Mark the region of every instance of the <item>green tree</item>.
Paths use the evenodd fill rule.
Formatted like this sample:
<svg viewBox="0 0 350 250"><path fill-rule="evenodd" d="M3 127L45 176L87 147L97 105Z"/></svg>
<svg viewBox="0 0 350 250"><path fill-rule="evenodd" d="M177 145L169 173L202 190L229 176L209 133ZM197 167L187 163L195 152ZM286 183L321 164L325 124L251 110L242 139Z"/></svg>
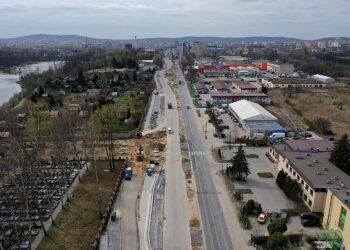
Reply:
<svg viewBox="0 0 350 250"><path fill-rule="evenodd" d="M295 180L294 180L289 177L288 176L283 186L283 190L286 195L289 199L295 200L295 201L299 199L299 193L300 195L301 189L300 184Z"/></svg>
<svg viewBox="0 0 350 250"><path fill-rule="evenodd" d="M285 220L281 219L277 219L272 222L268 224L267 229L270 235L272 235L277 232L283 233L287 231L287 226Z"/></svg>
<svg viewBox="0 0 350 250"><path fill-rule="evenodd" d="M267 249L270 250L282 250L286 248L288 240L286 236L279 232L278 232L276 233L275 233L268 238L267 245Z"/></svg>
<svg viewBox="0 0 350 250"><path fill-rule="evenodd" d="M156 54L153 58L153 63L155 64L160 68L164 67L163 66L163 60L161 55L160 54Z"/></svg>
<svg viewBox="0 0 350 250"><path fill-rule="evenodd" d="M238 180L245 181L247 176L250 174L250 171L248 162L246 158L245 153L242 147L242 145L240 145L236 154L231 160L231 166L227 167L226 172L227 175L232 177Z"/></svg>
<svg viewBox="0 0 350 250"><path fill-rule="evenodd" d="M276 178L276 183L280 188L284 188L283 187L286 181L287 177L287 173L286 173L282 170L280 171L279 172Z"/></svg>
<svg viewBox="0 0 350 250"><path fill-rule="evenodd" d="M86 82L85 78L81 70L78 75L78 77L77 81L80 86L85 87L87 85Z"/></svg>
<svg viewBox="0 0 350 250"><path fill-rule="evenodd" d="M249 200L248 200L245 206L246 206L247 214L250 214L248 215L252 214L255 208L255 201L251 199Z"/></svg>
<svg viewBox="0 0 350 250"><path fill-rule="evenodd" d="M340 140L335 143L335 146L331 153L330 159L329 160L348 175L350 175L350 144L349 139L347 134L346 134L342 136Z"/></svg>
<svg viewBox="0 0 350 250"><path fill-rule="evenodd" d="M263 84L261 87L261 92L265 94L268 94L268 88Z"/></svg>

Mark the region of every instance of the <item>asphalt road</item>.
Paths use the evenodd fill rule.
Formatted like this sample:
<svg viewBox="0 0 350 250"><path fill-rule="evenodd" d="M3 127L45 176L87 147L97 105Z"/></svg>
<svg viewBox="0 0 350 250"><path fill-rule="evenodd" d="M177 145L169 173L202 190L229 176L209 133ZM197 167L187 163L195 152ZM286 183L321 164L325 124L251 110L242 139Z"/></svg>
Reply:
<svg viewBox="0 0 350 250"><path fill-rule="evenodd" d="M195 153L190 152L205 152L204 146L202 144L200 138L202 135L200 134L201 128L197 128L195 121L192 101L188 93L186 84L179 85L179 91L181 108L184 120L185 130L189 147L193 169L196 181L198 201L200 210L201 218L205 241L206 249L211 250L218 250L216 249L225 250L233 250L233 245L225 221L222 208L220 204L217 192L210 173L210 169L213 168L207 158L205 154ZM182 73L177 67L176 73L177 72L182 82L186 83ZM184 108L187 106L192 107L191 109Z"/></svg>
<svg viewBox="0 0 350 250"><path fill-rule="evenodd" d="M160 86L160 93L164 94L165 98L165 103L171 102L175 108L171 109L165 108L165 124L167 127L171 127L174 133L167 136L167 148L166 161L164 166L165 172L165 185L164 208L164 219L163 249L176 250L184 250L191 249L190 233L189 226L189 217L187 203L185 177L182 168L182 160L180 148L179 123L178 111L176 108L176 100L175 96L164 77L164 72L162 69L156 77L156 81L158 81L158 86ZM171 67L171 63L167 61L167 68Z"/></svg>

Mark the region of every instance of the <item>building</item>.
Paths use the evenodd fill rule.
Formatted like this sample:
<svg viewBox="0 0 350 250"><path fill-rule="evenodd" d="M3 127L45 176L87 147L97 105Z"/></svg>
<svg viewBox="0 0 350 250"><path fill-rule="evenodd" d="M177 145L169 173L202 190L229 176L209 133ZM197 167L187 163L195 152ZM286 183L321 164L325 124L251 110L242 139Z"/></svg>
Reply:
<svg viewBox="0 0 350 250"><path fill-rule="evenodd" d="M304 41L304 44L305 48L311 49L313 46L313 41L307 40L309 41Z"/></svg>
<svg viewBox="0 0 350 250"><path fill-rule="evenodd" d="M323 83L331 83L335 82L335 79L334 79L330 77L318 74L316 74L312 76L312 78Z"/></svg>
<svg viewBox="0 0 350 250"><path fill-rule="evenodd" d="M319 40L318 42L317 40L317 46L319 49L323 49L327 48L327 42L323 40Z"/></svg>
<svg viewBox="0 0 350 250"><path fill-rule="evenodd" d="M210 102L212 105L219 106L228 105L231 103L242 100L246 100L255 102L268 103L269 103L269 100L266 94L262 93L211 93L210 96Z"/></svg>
<svg viewBox="0 0 350 250"><path fill-rule="evenodd" d="M259 104L245 100L242 100L229 104L229 110L239 121L242 125L242 129L244 129L250 136L254 136L254 133L262 133L266 135L270 135L274 132L282 132L287 133L287 131L282 127L277 118L261 106Z"/></svg>
<svg viewBox="0 0 350 250"><path fill-rule="evenodd" d="M154 64L153 60L140 60L138 64L140 70L143 71L148 71L152 70L151 71L157 68L157 65Z"/></svg>
<svg viewBox="0 0 350 250"><path fill-rule="evenodd" d="M294 66L293 64L283 63L274 63L268 62L267 65L267 71L268 71L277 75L290 75L294 73Z"/></svg>
<svg viewBox="0 0 350 250"><path fill-rule="evenodd" d="M279 88L296 87L300 87L305 88L312 87L316 88L317 87L321 88L326 86L326 84L312 78L310 78L288 77L290 78L263 78L261 83L268 87L273 88Z"/></svg>
<svg viewBox="0 0 350 250"><path fill-rule="evenodd" d="M248 58L240 56L219 56L219 62L225 65L234 64L243 64L248 63Z"/></svg>
<svg viewBox="0 0 350 250"><path fill-rule="evenodd" d="M297 180L301 187L302 191L300 196L308 208L313 212L323 212L326 207L325 207L328 190L338 189L341 190L348 190L346 185L350 186L350 176L348 176L333 164L329 161L330 153L333 147L333 143L327 140L287 140L282 144L276 144L271 146L269 151L270 156L278 163L278 170L283 170L291 178Z"/></svg>
<svg viewBox="0 0 350 250"><path fill-rule="evenodd" d="M0 132L0 140L3 139L7 139L11 137L11 133L7 131L3 131L5 132Z"/></svg>
<svg viewBox="0 0 350 250"><path fill-rule="evenodd" d="M195 56L199 58L202 57L206 57L208 56L208 52L207 45L206 43L198 42L194 42L193 44L192 42L192 46L191 50L194 54Z"/></svg>
<svg viewBox="0 0 350 250"><path fill-rule="evenodd" d="M323 221L322 225L325 229L335 231L342 239L341 247L340 245L338 249L350 249L350 190L329 189L327 193L324 212Z"/></svg>
<svg viewBox="0 0 350 250"><path fill-rule="evenodd" d="M88 89L86 93L86 99L89 100L93 100L97 98L100 94L100 89Z"/></svg>
<svg viewBox="0 0 350 250"><path fill-rule="evenodd" d="M197 82L193 84L194 89L195 89L198 94L208 94L209 92L209 90L203 83Z"/></svg>
<svg viewBox="0 0 350 250"><path fill-rule="evenodd" d="M230 89L225 83L221 82L216 82L212 84L213 87L215 91L219 92L220 93L229 93L231 92Z"/></svg>
<svg viewBox="0 0 350 250"><path fill-rule="evenodd" d="M184 55L188 54L191 50L191 46L189 42L184 42L182 43L181 54Z"/></svg>
<svg viewBox="0 0 350 250"><path fill-rule="evenodd" d="M242 93L253 93L257 92L257 87L254 86L248 82L242 81L233 81L232 84L233 87L237 90Z"/></svg>

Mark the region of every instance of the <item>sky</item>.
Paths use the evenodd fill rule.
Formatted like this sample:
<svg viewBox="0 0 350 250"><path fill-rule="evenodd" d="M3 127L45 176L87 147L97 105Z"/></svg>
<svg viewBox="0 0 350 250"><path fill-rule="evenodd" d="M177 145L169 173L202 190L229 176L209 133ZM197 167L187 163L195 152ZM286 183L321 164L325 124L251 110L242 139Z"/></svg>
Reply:
<svg viewBox="0 0 350 250"><path fill-rule="evenodd" d="M0 38L7 38L35 34L74 34L98 38L128 39L136 35L140 38L161 37L206 36L236 37L253 36L281 36L308 39L314 39L337 36L350 36L350 20L349 16L350 6L350 0L171 0L41 0L0 0Z"/></svg>

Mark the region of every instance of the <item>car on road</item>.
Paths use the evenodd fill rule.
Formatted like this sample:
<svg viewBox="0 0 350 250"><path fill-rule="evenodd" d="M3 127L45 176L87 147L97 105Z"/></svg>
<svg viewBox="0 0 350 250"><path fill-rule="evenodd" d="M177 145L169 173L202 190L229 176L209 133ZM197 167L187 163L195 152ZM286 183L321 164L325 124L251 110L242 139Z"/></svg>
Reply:
<svg viewBox="0 0 350 250"><path fill-rule="evenodd" d="M173 132L173 131L169 126L168 130L167 128L168 134L172 134Z"/></svg>
<svg viewBox="0 0 350 250"><path fill-rule="evenodd" d="M301 220L301 222L302 226L307 227L314 227L319 225L319 219L317 218L308 218L310 219L305 219Z"/></svg>
<svg viewBox="0 0 350 250"><path fill-rule="evenodd" d="M279 218L279 213L275 212L271 212L269 215L271 223L272 222L276 220Z"/></svg>
<svg viewBox="0 0 350 250"><path fill-rule="evenodd" d="M259 216L257 220L259 222L257 223L264 224L265 223L268 217L268 214L264 212L262 212Z"/></svg>
<svg viewBox="0 0 350 250"><path fill-rule="evenodd" d="M155 94L153 95L158 95L160 93L157 91L153 93Z"/></svg>

